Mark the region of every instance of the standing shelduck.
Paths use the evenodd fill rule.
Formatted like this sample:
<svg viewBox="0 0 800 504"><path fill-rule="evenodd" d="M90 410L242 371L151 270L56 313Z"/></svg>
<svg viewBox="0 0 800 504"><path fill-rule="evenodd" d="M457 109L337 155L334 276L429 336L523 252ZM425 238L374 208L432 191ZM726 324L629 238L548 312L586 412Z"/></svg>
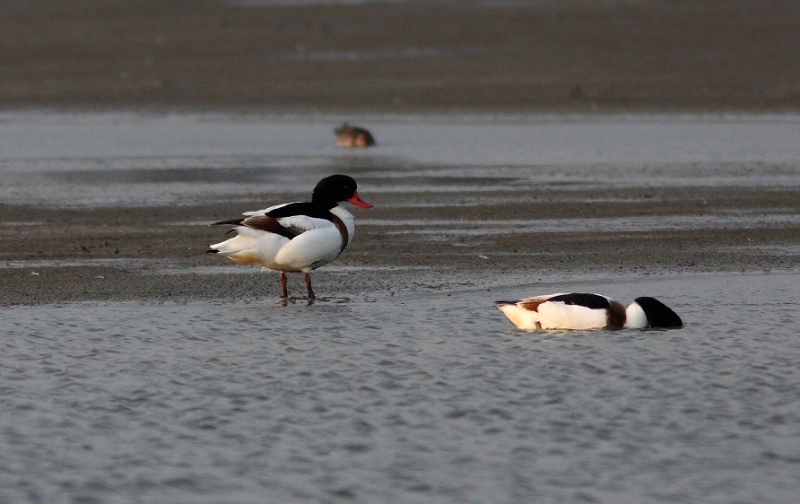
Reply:
<svg viewBox="0 0 800 504"><path fill-rule="evenodd" d="M334 260L352 240L355 232L354 217L339 202L348 202L363 208L373 207L359 197L355 180L349 176L336 174L322 179L314 188L311 202L294 202L277 205L258 211L244 212L247 217L217 222L210 225L231 225L238 235L216 244L209 245L208 253L221 254L238 263L259 265L262 269L280 272L281 297L288 298L286 272L303 272L309 300L315 298L310 279L310 272Z"/></svg>
<svg viewBox="0 0 800 504"><path fill-rule="evenodd" d="M586 293L558 293L527 298L516 301L498 301L496 306L520 329L526 330L545 329L595 329L602 328L611 329L634 328L680 328L683 324L681 318L671 309L659 301L651 297L639 297L626 308L619 302L602 295Z"/></svg>

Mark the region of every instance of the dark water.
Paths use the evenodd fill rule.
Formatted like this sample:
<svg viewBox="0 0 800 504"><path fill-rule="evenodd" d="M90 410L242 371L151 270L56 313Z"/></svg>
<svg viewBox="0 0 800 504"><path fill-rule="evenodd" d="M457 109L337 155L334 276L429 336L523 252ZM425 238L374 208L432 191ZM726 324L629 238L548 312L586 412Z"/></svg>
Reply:
<svg viewBox="0 0 800 504"><path fill-rule="evenodd" d="M312 306L107 303L8 308L2 310L3 327L1 376L0 501L7 502L565 502L793 502L800 487L800 341L797 337L800 274L766 274L640 279L577 279L580 287L611 289L621 300L655 290L671 300L688 325L681 331L530 333L516 332L491 303L494 295L534 293L519 277L497 278L492 287L390 296L371 295L320 302ZM571 286L559 283L536 285L546 291Z"/></svg>
<svg viewBox="0 0 800 504"><path fill-rule="evenodd" d="M314 303L188 304L93 303L0 308L0 502L83 503L443 502L464 503L590 502L794 503L800 490L800 341L797 336L800 272L700 275L538 275L535 281L514 272L489 278L444 268L434 284L410 281L401 288L358 293ZM317 175L344 168L374 193L407 193L410 205L424 205L415 193L487 189L487 197L517 198L521 189L708 186L800 187L800 119L795 116L525 116L373 117L367 121L380 142L375 150L352 152L334 148L332 130L340 118L281 116L62 114L0 114L0 196L3 202L62 207L149 205L244 198L262 184L304 193ZM493 300L577 289L602 292L626 302L642 294L666 299L688 324L680 331L518 333L493 305ZM797 222L800 217L778 208L704 221L694 217L606 219L583 223L590 229L728 227ZM498 233L533 226L552 232L564 223L526 220L475 223L430 219L417 232ZM1 267L46 267L20 258ZM347 275L348 266L334 265L327 270ZM164 270L180 273L180 264L169 264Z"/></svg>

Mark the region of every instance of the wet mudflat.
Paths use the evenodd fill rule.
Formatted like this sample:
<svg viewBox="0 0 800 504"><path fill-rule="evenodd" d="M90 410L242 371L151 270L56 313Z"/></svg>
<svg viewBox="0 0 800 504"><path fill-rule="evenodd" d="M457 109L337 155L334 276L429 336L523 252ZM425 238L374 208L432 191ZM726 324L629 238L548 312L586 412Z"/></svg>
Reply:
<svg viewBox="0 0 800 504"><path fill-rule="evenodd" d="M3 333L3 417L1 496L18 501L278 502L520 502L524 501L785 502L797 493L800 441L796 334L800 239L800 119L793 115L374 115L363 118L379 140L376 148L355 151L335 148L332 130L342 118L328 115L142 114L25 112L2 116L0 289ZM300 277L290 277L290 301L279 300L277 276L204 254L205 244L221 238L207 223L282 201L305 199L316 180L334 171L351 174L374 209L355 209L357 238L337 261L313 274L319 300L306 302ZM605 293L626 302L639 295L655 296L673 307L687 324L681 331L518 333L493 305L495 300L574 289Z"/></svg>

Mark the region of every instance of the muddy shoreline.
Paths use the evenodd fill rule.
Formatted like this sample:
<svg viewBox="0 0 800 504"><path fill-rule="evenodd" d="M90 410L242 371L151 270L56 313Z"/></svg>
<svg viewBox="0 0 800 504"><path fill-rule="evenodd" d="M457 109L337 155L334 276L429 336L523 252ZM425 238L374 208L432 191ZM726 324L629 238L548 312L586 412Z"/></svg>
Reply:
<svg viewBox="0 0 800 504"><path fill-rule="evenodd" d="M737 273L796 271L800 232L796 225L777 223L758 227L733 227L615 232L569 229L570 222L626 216L705 216L739 214L752 215L762 212L797 212L797 192L728 187L716 190L652 189L629 195L585 195L586 204L571 205L564 231L442 235L418 232L418 228L391 222L423 222L426 214L459 222L476 231L487 227L486 220L516 219L521 215L535 215L540 219L566 218L557 193L548 201L469 206L455 203L467 195L438 195L436 207L392 206L405 196L382 194L371 210L354 209L357 216L357 238L336 262L314 273L315 289L322 300L332 296L352 300L414 292L491 288L496 278L514 273L524 284L542 277L561 277L693 274L715 272ZM161 301L278 302L277 277L204 253L206 244L220 239L220 229L206 226L221 216L234 215L243 208L260 207L261 200L248 203L109 209L58 210L0 206L5 221L0 233L0 305L114 300ZM300 296L303 292L300 276L290 276L290 293ZM299 195L285 194L287 201Z"/></svg>

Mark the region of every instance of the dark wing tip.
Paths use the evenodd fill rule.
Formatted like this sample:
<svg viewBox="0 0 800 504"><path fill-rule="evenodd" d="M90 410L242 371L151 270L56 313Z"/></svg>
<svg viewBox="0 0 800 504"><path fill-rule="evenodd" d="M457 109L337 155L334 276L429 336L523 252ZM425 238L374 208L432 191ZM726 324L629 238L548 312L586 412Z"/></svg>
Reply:
<svg viewBox="0 0 800 504"><path fill-rule="evenodd" d="M208 225L210 226L227 225L239 225L242 223L243 219L239 218L237 219L233 219L215 222Z"/></svg>

